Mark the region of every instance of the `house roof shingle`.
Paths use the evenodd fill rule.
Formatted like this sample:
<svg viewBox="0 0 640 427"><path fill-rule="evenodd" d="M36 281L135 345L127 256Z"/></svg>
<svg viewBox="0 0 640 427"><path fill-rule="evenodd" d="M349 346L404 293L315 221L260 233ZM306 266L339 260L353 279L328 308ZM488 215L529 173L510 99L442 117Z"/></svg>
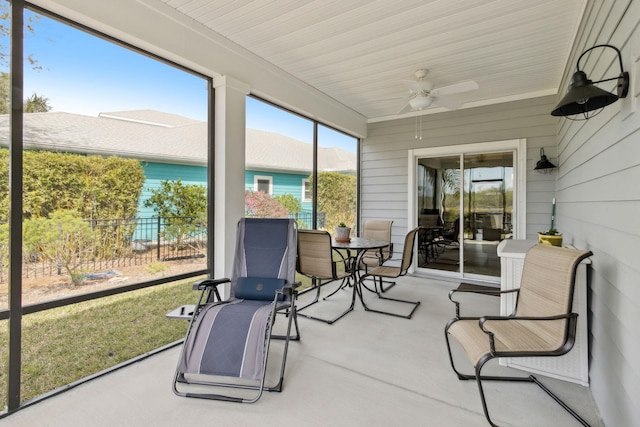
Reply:
<svg viewBox="0 0 640 427"><path fill-rule="evenodd" d="M168 113L150 110L102 113L97 117L61 112L34 113L24 114L24 148L102 155L114 155L151 161L205 166L207 159L207 123ZM312 170L312 145L280 134L252 129L246 129L246 161L247 169L308 173ZM356 154L337 148L319 148L318 169L324 171L356 171ZM0 146L9 146L9 115L0 115Z"/></svg>

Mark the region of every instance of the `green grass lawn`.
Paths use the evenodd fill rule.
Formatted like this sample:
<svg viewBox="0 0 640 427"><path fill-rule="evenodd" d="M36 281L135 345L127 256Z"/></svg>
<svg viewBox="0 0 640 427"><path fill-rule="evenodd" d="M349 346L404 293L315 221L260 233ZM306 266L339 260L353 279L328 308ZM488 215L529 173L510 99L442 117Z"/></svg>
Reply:
<svg viewBox="0 0 640 427"><path fill-rule="evenodd" d="M23 320L22 373L21 398L23 402L93 374L184 337L188 325L187 321L166 319L165 314L180 305L196 303L199 293L190 289L194 279L190 279L59 308L24 316ZM6 407L8 342L8 322L3 320L0 324L0 408Z"/></svg>

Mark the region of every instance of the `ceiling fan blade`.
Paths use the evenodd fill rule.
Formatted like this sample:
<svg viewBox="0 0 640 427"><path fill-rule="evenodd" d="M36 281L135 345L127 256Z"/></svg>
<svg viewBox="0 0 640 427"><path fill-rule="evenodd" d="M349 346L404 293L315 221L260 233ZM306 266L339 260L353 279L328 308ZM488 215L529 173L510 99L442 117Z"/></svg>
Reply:
<svg viewBox="0 0 640 427"><path fill-rule="evenodd" d="M452 110L458 109L462 107L463 103L464 102L454 101L450 100L445 97L446 98L435 97L434 102L434 104L436 104L442 107Z"/></svg>
<svg viewBox="0 0 640 427"><path fill-rule="evenodd" d="M413 110L410 104L408 102L397 114L399 115L407 113Z"/></svg>
<svg viewBox="0 0 640 427"><path fill-rule="evenodd" d="M438 88L432 89L432 94L437 96L446 95L464 92L468 91L477 90L480 86L474 81L465 81L467 82L462 82Z"/></svg>
<svg viewBox="0 0 640 427"><path fill-rule="evenodd" d="M423 89L419 82L414 80L402 80L402 82L408 89L411 93L415 94L419 94L423 92Z"/></svg>

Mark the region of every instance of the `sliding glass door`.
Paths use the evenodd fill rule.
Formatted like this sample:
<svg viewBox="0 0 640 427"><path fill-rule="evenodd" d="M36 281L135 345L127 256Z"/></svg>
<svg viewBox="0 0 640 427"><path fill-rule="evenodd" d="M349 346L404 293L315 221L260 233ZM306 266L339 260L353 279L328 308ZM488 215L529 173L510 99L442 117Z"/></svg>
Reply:
<svg viewBox="0 0 640 427"><path fill-rule="evenodd" d="M497 246L501 240L512 238L513 226L512 222L513 204L513 152L503 152L502 153L464 155L464 176L465 188L463 200L464 221L463 232L464 273L485 276L500 277L500 265L497 253Z"/></svg>
<svg viewBox="0 0 640 427"><path fill-rule="evenodd" d="M501 240L514 238L517 225L515 210L515 189L514 174L518 157L516 148L502 151L468 151L458 148L455 153L447 154L445 148L438 151L444 155L429 155L428 151L414 153L415 169L415 181L413 198L415 222L422 227L418 240L417 269L433 274L494 282L498 282L500 274L500 261L496 250Z"/></svg>

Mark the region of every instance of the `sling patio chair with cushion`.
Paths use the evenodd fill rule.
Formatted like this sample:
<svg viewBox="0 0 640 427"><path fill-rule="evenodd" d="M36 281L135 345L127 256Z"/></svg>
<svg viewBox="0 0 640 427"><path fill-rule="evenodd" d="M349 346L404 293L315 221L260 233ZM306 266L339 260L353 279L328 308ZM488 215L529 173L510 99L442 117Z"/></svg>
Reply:
<svg viewBox="0 0 640 427"><path fill-rule="evenodd" d="M202 291L200 299L194 311L178 363L173 385L174 392L181 396L222 400L246 403L253 403L259 399L265 389L269 391L281 391L283 381L289 340L300 340L295 307L296 294L294 290L299 283L295 283L296 237L295 221L287 219L266 219L244 218L238 224L234 265L231 279L206 279L195 283L194 288ZM271 338L284 340L279 378L273 386L265 386L265 381ZM288 320L285 336L274 335L273 328L277 313L284 313ZM225 283L230 284L230 298L222 302L217 287ZM296 334L292 336L292 324L295 324ZM256 390L247 397L247 390Z"/></svg>
<svg viewBox="0 0 640 427"><path fill-rule="evenodd" d="M363 224L363 230L362 237L366 239L379 240L390 242L388 246L379 250L370 250L365 252L361 257L360 268L366 270L371 267L376 267L381 265L392 257L393 253L393 244L391 241L393 220L365 220ZM381 286L381 291L384 292L397 284L392 281L383 281L390 285L385 289Z"/></svg>
<svg viewBox="0 0 640 427"><path fill-rule="evenodd" d="M589 425L532 375L526 376L482 376L482 370L486 363L495 358L504 357L512 358L525 357L551 357L564 355L571 350L575 341L577 324L577 314L572 312L572 307L577 265L586 258L592 255L591 251L586 251L542 245L535 245L526 254L523 267L520 289L500 291L500 293L516 292L516 307L514 313L508 316L463 317L460 313L461 303L452 297L459 292L475 292L471 290L463 291L453 289L448 296L455 305L456 317L450 320L445 327L445 336L451 365L460 380L476 379L478 386L485 417L492 426L496 426L490 417L481 380L497 380L533 382L538 385L574 417L584 425ZM475 374L463 374L455 365L450 340L453 336L462 348L475 370Z"/></svg>
<svg viewBox="0 0 640 427"><path fill-rule="evenodd" d="M326 231L314 230L298 230L298 245L297 270L299 273L312 279L312 285L308 291L316 291L315 297L312 301L301 307L297 310L298 312L318 302L320 297L321 287L332 282L340 280L341 282L338 288L330 295L324 298L325 299L332 295L348 283L348 280L351 275L350 271L352 259L348 258L342 258L338 260L334 260L334 254L342 255L338 252L333 250L332 247L331 235ZM325 319L301 313L298 315L315 320L319 320L329 324L333 323L345 315L346 312L333 319ZM338 269L338 264L344 264L344 269Z"/></svg>
<svg viewBox="0 0 640 427"><path fill-rule="evenodd" d="M385 300L394 301L413 305L412 310L407 314L402 314L374 309L365 305L365 310L410 319L417 308L420 304L420 301L410 301L382 296L381 291L383 278L394 279L406 275L413 261L414 247L416 236L422 227L418 227L408 232L405 238L402 255L399 265L382 265L368 269L365 273L360 276L360 284L366 289L377 294L378 298ZM368 288L363 282L368 279L372 279L374 284L374 289Z"/></svg>

